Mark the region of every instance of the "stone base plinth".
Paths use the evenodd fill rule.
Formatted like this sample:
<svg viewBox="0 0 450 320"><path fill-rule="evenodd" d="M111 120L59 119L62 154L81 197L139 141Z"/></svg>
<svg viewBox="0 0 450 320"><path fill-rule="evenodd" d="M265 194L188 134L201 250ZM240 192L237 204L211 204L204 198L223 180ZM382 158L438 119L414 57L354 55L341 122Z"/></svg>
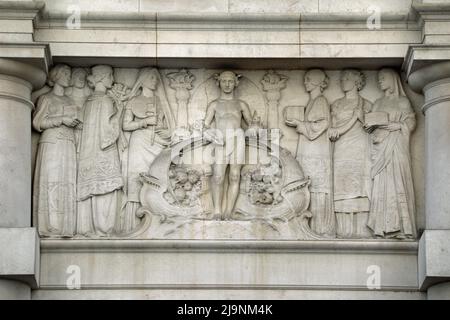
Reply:
<svg viewBox="0 0 450 320"><path fill-rule="evenodd" d="M223 240L219 241L188 240L42 240L41 285L34 293L35 299L44 298L164 298L257 298L338 298L337 291L342 292L342 297L367 299L376 298L419 298L424 295L418 291L417 276L417 242L379 241L256 241ZM81 290L68 290L67 283L72 284L75 269L79 277ZM321 296L317 290L325 294Z"/></svg>
<svg viewBox="0 0 450 320"><path fill-rule="evenodd" d="M421 237L419 244L419 283L421 290L425 290L436 284L450 281L450 230L426 230Z"/></svg>

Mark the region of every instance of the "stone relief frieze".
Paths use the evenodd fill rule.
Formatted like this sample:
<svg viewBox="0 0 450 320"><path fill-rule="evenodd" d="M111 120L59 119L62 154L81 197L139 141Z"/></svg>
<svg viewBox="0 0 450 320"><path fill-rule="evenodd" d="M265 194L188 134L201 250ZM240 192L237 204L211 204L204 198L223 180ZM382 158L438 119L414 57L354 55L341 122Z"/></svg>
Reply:
<svg viewBox="0 0 450 320"><path fill-rule="evenodd" d="M82 69L61 64L49 71L48 86L35 93L36 107L33 117L33 127L40 135L33 190L33 211L42 238L229 239L317 240L326 239L416 239L414 194L410 155L410 137L415 127L415 115L396 70L384 69L377 72L351 69L328 71L320 69L279 71L182 69L168 70L146 67L138 69L114 68L105 64Z"/></svg>

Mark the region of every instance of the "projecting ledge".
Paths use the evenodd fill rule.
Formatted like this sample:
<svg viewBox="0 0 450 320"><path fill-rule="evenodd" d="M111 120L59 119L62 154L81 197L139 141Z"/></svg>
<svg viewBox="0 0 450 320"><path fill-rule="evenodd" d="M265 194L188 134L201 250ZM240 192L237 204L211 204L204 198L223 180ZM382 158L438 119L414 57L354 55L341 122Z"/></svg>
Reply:
<svg viewBox="0 0 450 320"><path fill-rule="evenodd" d="M125 251L129 252L129 250L146 252L151 251L227 251L245 251L255 252L262 251L266 252L270 251L287 252L337 252L382 253L392 252L401 253L415 253L418 249L418 242L414 241L403 241L405 242L386 240L381 241L369 240L363 241L345 240L327 241L329 240L313 241L241 241L235 240L231 241L223 240L219 241L213 240L104 240L85 240L76 239L72 240L41 240L41 248L42 252L56 252L60 251L65 252L75 251L79 252L100 251Z"/></svg>

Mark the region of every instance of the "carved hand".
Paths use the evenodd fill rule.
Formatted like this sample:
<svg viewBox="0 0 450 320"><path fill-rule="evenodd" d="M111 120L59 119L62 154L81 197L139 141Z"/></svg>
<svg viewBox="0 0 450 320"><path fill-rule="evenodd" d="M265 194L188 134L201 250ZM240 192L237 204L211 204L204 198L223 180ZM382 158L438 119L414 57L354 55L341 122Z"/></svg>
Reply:
<svg viewBox="0 0 450 320"><path fill-rule="evenodd" d="M258 135L258 129L256 128L249 128L246 132L246 136L250 137L251 138L256 138Z"/></svg>
<svg viewBox="0 0 450 320"><path fill-rule="evenodd" d="M80 120L80 122L76 127L76 129L81 130L83 129L83 124Z"/></svg>
<svg viewBox="0 0 450 320"><path fill-rule="evenodd" d="M63 117L62 122L65 125L69 127L74 127L78 126L81 122L79 119L67 117Z"/></svg>
<svg viewBox="0 0 450 320"><path fill-rule="evenodd" d="M392 122L388 124L380 126L379 128L388 130L389 131L394 132L392 131L397 131L401 129L401 124L397 122Z"/></svg>
<svg viewBox="0 0 450 320"><path fill-rule="evenodd" d="M147 123L145 124L152 126L157 124L157 119L154 117L149 117L143 120Z"/></svg>
<svg viewBox="0 0 450 320"><path fill-rule="evenodd" d="M206 141L209 141L217 145L224 145L223 137L217 130L213 129L209 129L204 132L204 137Z"/></svg>
<svg viewBox="0 0 450 320"><path fill-rule="evenodd" d="M210 125L207 125L205 121L201 121L201 126L200 130L205 130L210 129Z"/></svg>
<svg viewBox="0 0 450 320"><path fill-rule="evenodd" d="M156 119L153 117L150 117L143 119L138 123L140 123L140 127L143 128L148 128L146 127L156 125Z"/></svg>
<svg viewBox="0 0 450 320"><path fill-rule="evenodd" d="M335 128L330 128L328 131L328 136L331 141L335 141L339 139L340 133L339 135L339 130Z"/></svg>
<svg viewBox="0 0 450 320"><path fill-rule="evenodd" d="M148 125L145 119L144 120L140 120L139 122L140 128L147 128Z"/></svg>
<svg viewBox="0 0 450 320"><path fill-rule="evenodd" d="M297 123L298 123L296 128L297 132L304 135L306 130L305 126L305 122L301 121L297 121Z"/></svg>
<svg viewBox="0 0 450 320"><path fill-rule="evenodd" d="M286 119L285 121L286 125L293 127L297 127L301 122L301 121L294 119Z"/></svg>
<svg viewBox="0 0 450 320"><path fill-rule="evenodd" d="M164 128L159 128L155 131L161 138L166 139L170 139L171 137L169 130Z"/></svg>
<svg viewBox="0 0 450 320"><path fill-rule="evenodd" d="M370 132L372 128L371 127L371 126L366 123L364 123L363 126L364 130L367 130L365 131Z"/></svg>

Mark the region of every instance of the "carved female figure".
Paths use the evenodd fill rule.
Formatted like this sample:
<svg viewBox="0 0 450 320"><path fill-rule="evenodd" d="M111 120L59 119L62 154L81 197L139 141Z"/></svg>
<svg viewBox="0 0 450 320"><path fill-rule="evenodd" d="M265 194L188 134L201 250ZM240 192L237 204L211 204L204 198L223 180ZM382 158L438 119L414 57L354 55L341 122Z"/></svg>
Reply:
<svg viewBox="0 0 450 320"><path fill-rule="evenodd" d="M60 235L65 236L73 236L75 231L76 217L76 153L74 129L80 122L77 118L77 111L73 101L64 95L64 88L69 86L71 71L70 67L66 65L57 65L50 71L48 84L54 89L40 97L33 119L33 126L37 131L42 133L40 138L36 165L34 187L34 212L38 219L39 231L42 236Z"/></svg>
<svg viewBox="0 0 450 320"><path fill-rule="evenodd" d="M88 236L94 234L101 236L108 236L114 231L119 192L123 185L123 180L121 174L117 144L120 133L119 119L120 115L116 106L106 92L113 84L113 71L110 66L99 65L92 68L92 73L86 80L96 89L88 98L84 106L83 128L80 141L78 181L78 197L79 203L78 210L77 233Z"/></svg>
<svg viewBox="0 0 450 320"><path fill-rule="evenodd" d="M126 106L123 119L123 131L131 133L128 146L128 158L126 172L124 172L125 180L126 202L125 209L120 219L121 231L124 232L131 231L137 224L136 214L137 209L141 206L139 196L140 190L142 185L140 181L140 174L148 172L151 164L155 158L170 142L171 133L174 128L174 118L168 102L161 78L157 69L153 68L145 68L141 69L136 82L129 95L130 100Z"/></svg>
<svg viewBox="0 0 450 320"><path fill-rule="evenodd" d="M286 125L296 127L297 132L300 133L296 157L307 175L311 178L311 183L310 187L311 197L310 210L313 216L311 220L311 228L318 234L331 237L335 237L335 218L333 212L332 189L331 150L331 143L327 135L327 131L330 125L330 107L328 101L323 95L323 90L328 86L328 77L321 69L313 69L306 72L304 78L304 82L306 90L310 95L310 99L306 107L303 121L296 119L286 119Z"/></svg>
<svg viewBox="0 0 450 320"><path fill-rule="evenodd" d="M365 114L371 110L371 103L360 96L359 91L365 86L365 75L359 71L349 69L341 72L341 87L346 96L333 103L331 108L332 126L328 132L329 139L334 142L333 166L334 178L334 207L337 223L336 230L338 238L362 238L372 236L367 228L367 223L369 208L370 179L369 140L367 132L363 129Z"/></svg>
<svg viewBox="0 0 450 320"><path fill-rule="evenodd" d="M88 73L85 68L73 68L71 80L70 85L66 90L66 95L74 101L78 108L79 113L79 117L83 118L82 111L85 102L91 93L91 89L89 87L87 83L87 79Z"/></svg>
<svg viewBox="0 0 450 320"><path fill-rule="evenodd" d="M371 176L373 180L372 198L368 224L369 227L377 237L395 238L412 238L416 237L415 216L415 206L410 156L410 136L416 125L415 114L401 84L400 77L393 69L381 69L378 74L379 87L384 91L384 96L375 102L373 108L373 114L369 113L372 119L370 124L366 123L366 127L371 133L372 161Z"/></svg>

